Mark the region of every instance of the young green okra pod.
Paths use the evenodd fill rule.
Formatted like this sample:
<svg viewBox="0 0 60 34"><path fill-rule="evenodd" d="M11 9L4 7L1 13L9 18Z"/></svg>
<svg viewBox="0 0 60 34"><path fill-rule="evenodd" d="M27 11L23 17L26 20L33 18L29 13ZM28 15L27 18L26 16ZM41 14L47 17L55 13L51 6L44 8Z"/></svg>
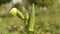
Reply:
<svg viewBox="0 0 60 34"><path fill-rule="evenodd" d="M30 15L29 26L29 31L34 31L34 27L35 15L35 8L33 3L32 6L32 10L30 11Z"/></svg>

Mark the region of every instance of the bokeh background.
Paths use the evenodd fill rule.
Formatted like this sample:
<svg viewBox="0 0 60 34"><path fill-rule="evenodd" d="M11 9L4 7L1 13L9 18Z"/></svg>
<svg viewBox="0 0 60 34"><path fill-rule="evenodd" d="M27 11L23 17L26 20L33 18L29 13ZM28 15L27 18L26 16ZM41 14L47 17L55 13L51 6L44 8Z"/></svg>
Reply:
<svg viewBox="0 0 60 34"><path fill-rule="evenodd" d="M33 2L35 4L36 14L35 24L34 29L34 31L35 29L34 34L60 34L60 0L0 0L0 34L25 34L25 31L23 30L24 28L24 24L25 26L24 22L25 21L23 21L19 18L17 16L15 17L13 16L9 13L10 9L14 7L18 9L24 13L27 9L28 10L30 11L31 10L31 6Z"/></svg>

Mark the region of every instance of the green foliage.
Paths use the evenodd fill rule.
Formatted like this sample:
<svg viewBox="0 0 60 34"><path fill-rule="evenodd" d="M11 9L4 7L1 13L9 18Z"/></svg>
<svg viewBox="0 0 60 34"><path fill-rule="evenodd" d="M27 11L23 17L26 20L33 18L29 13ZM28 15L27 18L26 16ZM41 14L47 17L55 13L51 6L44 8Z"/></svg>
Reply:
<svg viewBox="0 0 60 34"><path fill-rule="evenodd" d="M0 0L0 5L3 4L11 2L13 0Z"/></svg>
<svg viewBox="0 0 60 34"><path fill-rule="evenodd" d="M51 6L57 3L58 0L26 0L29 1L31 4L34 3L39 6L47 6L45 7Z"/></svg>

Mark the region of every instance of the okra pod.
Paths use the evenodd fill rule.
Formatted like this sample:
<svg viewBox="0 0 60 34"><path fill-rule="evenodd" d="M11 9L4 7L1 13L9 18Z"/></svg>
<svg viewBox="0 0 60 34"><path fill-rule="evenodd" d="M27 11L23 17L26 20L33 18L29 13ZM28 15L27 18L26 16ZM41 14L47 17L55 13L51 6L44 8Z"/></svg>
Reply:
<svg viewBox="0 0 60 34"><path fill-rule="evenodd" d="M31 9L30 14L29 25L29 31L34 31L34 27L35 15L35 8L33 3L32 6L32 11Z"/></svg>

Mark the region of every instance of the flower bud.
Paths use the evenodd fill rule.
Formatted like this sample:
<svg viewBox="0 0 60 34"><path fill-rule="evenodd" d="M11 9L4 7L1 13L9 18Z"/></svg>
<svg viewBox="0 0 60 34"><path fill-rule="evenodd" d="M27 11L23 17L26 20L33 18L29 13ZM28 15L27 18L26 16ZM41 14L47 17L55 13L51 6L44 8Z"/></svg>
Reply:
<svg viewBox="0 0 60 34"><path fill-rule="evenodd" d="M18 15L17 14L17 9L16 8L12 8L10 11L10 13L14 16Z"/></svg>

